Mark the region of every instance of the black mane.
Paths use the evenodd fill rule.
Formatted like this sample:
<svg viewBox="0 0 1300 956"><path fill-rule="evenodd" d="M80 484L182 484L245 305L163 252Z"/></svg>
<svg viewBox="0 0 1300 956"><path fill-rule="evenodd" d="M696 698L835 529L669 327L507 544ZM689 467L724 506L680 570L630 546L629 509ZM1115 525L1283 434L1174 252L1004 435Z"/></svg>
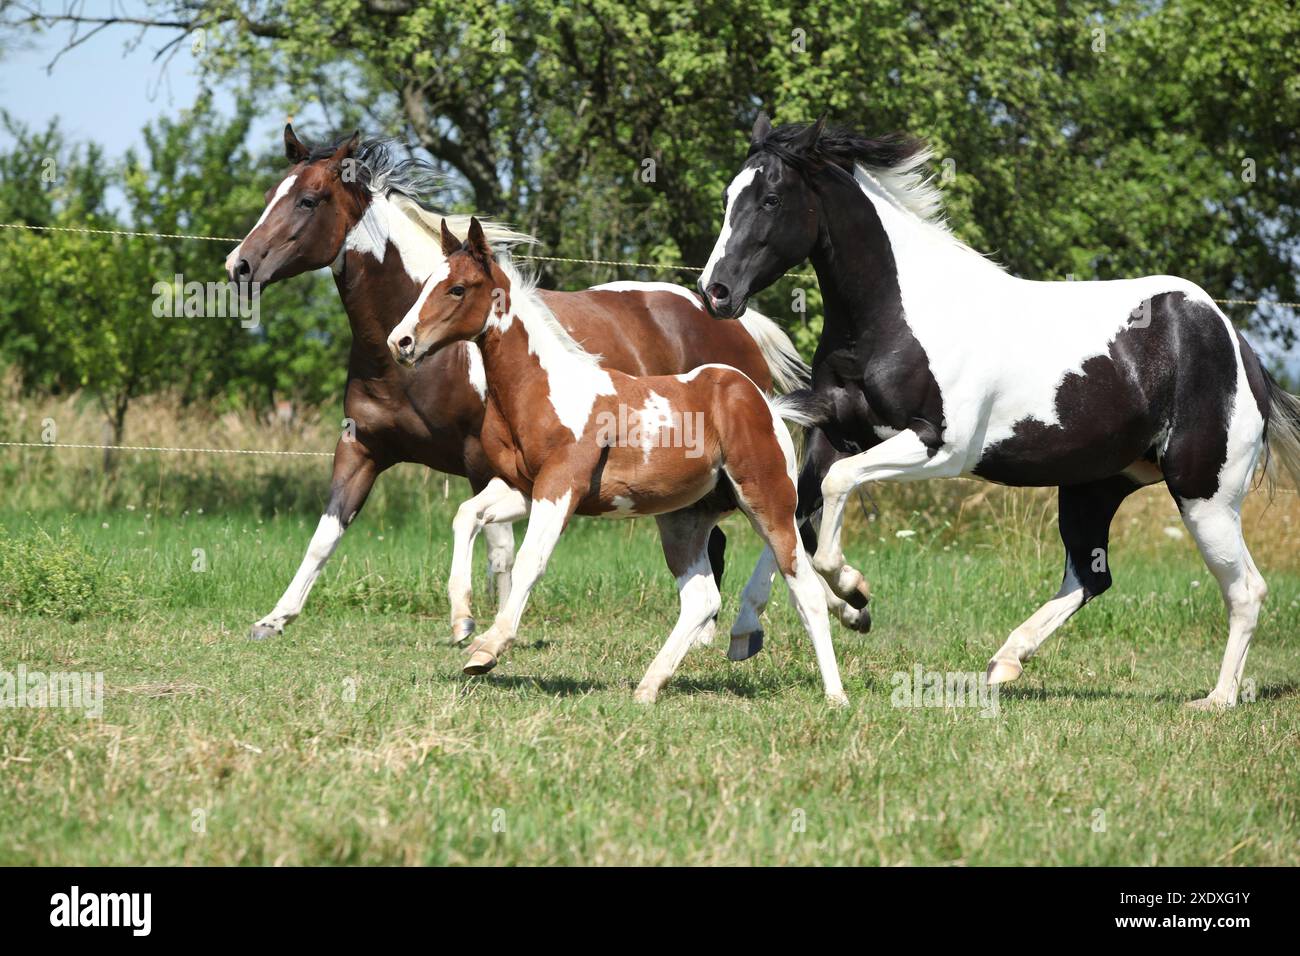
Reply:
<svg viewBox="0 0 1300 956"><path fill-rule="evenodd" d="M810 124L784 124L773 129L761 143L751 145L748 155L764 152L772 153L797 168L810 168L828 164L836 166L851 174L855 163L875 168L891 169L903 166L927 148L925 142L902 132L896 132L873 138L844 127L826 127L811 149L802 146L800 140Z"/></svg>

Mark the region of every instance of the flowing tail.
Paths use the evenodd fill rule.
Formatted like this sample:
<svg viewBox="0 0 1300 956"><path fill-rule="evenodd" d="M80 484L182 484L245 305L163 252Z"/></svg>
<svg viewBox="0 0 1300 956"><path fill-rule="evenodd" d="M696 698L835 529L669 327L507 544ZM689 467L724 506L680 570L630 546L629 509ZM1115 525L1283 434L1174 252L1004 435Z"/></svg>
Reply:
<svg viewBox="0 0 1300 956"><path fill-rule="evenodd" d="M800 427L795 433L796 462L801 471L805 463L807 454L809 432L830 419L832 411L826 399L805 386L768 399L774 412L782 419Z"/></svg>
<svg viewBox="0 0 1300 956"><path fill-rule="evenodd" d="M772 377L774 391L781 393L788 393L807 388L812 380L809 366L803 361L791 340L775 321L751 308L747 308L737 319L758 346Z"/></svg>
<svg viewBox="0 0 1300 956"><path fill-rule="evenodd" d="M1265 375L1269 405L1269 417L1264 438L1265 446L1265 469L1270 481L1275 483L1280 473L1285 473L1296 488L1300 490L1300 397L1288 393L1266 371Z"/></svg>

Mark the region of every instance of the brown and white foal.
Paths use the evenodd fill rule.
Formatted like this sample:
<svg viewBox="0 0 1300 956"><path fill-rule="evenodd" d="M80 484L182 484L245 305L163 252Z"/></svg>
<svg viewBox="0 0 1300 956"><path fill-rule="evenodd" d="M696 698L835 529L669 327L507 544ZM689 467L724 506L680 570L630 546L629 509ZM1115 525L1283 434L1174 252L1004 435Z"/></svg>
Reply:
<svg viewBox="0 0 1300 956"><path fill-rule="evenodd" d="M682 602L679 620L635 692L638 702L653 702L690 647L713 628L721 601L707 555L708 535L723 515L739 506L768 545L812 641L828 699L846 703L831 643L826 598L796 531L795 449L781 418L800 420L795 400L782 397L770 402L746 375L726 365L705 365L684 375L635 377L604 368L571 338L507 257L495 259L475 218L463 244L443 224L444 263L428 278L417 300L386 340L395 360L408 366L454 342L477 339L482 352L489 401L480 437L497 476L475 501L499 521L529 516L526 534L516 559L513 586L492 627L470 645L466 674L489 672L514 641L525 604L570 517L575 513L606 517L655 515L668 565L676 577Z"/></svg>

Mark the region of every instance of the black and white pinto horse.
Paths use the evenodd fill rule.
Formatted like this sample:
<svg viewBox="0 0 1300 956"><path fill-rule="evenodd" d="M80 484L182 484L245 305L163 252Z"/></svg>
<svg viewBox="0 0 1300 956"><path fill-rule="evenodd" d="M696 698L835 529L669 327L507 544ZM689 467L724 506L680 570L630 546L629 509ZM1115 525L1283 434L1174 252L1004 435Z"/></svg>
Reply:
<svg viewBox="0 0 1300 956"><path fill-rule="evenodd" d="M862 482L974 476L1005 485L1059 487L1059 528L1067 556L1060 591L1012 633L988 664L990 683L1010 682L1051 633L1110 584L1108 528L1121 501L1138 488L1164 480L1228 605L1229 639L1217 683L1209 696L1192 704L1203 709L1235 705L1249 644L1267 588L1242 539L1240 509L1261 456L1300 481L1300 400L1282 390L1205 291L1186 279L1162 275L1122 281L1042 282L1017 279L955 238L939 218L939 197L922 170L930 155L922 143L899 135L877 139L816 125L772 127L764 115L755 127L748 159L725 193L724 223L699 285L714 316L734 317L750 298L804 259L812 259L825 303L824 331L813 362L813 387L823 400L824 432L840 454L821 482L821 519L814 565L840 597L860 603L866 595L862 575L844 561L840 537L847 495Z"/></svg>

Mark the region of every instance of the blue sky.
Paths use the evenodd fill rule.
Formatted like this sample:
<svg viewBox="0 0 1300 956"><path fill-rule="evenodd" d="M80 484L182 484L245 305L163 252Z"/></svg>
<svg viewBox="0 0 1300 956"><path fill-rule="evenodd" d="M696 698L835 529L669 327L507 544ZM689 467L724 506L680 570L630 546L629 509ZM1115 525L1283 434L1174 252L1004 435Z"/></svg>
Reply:
<svg viewBox="0 0 1300 956"><path fill-rule="evenodd" d="M93 140L104 146L110 157L120 157L128 147L142 145L141 131L147 123L161 116L173 116L193 103L200 89L195 58L188 43L181 45L164 70L153 54L175 34L169 31L150 31L137 43L138 29L118 26L103 31L62 56L49 73L45 68L69 39L69 27L61 26L32 37L27 46L9 50L0 61L0 104L21 121L34 128L42 127L55 115L72 141ZM254 127L254 135L269 145L278 141L283 117L268 116ZM9 145L13 140L0 130L0 145ZM120 3L129 12L141 7L140 3Z"/></svg>

